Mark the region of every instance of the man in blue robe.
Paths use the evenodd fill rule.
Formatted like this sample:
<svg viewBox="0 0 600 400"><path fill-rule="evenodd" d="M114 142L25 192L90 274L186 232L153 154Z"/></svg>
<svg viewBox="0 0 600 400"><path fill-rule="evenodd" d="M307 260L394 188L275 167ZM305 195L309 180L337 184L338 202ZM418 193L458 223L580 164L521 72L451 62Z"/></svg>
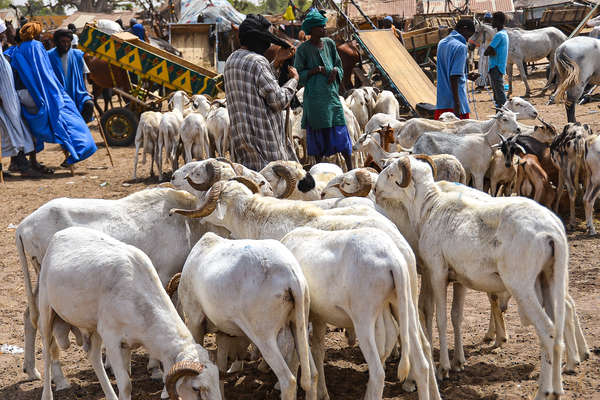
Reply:
<svg viewBox="0 0 600 400"><path fill-rule="evenodd" d="M35 151L40 152L44 147L44 142L51 143L59 143L68 156L61 166L65 167L85 159L92 155L97 149L89 128L81 116L73 100L69 96L53 71L49 57L42 43L37 40L42 30L40 23L31 22L27 24L20 30L21 42L11 55L11 65L18 75L37 107L37 113L30 113L25 106L21 109L23 116L28 123L36 142Z"/></svg>
<svg viewBox="0 0 600 400"><path fill-rule="evenodd" d="M54 33L53 38L56 47L48 51L48 56L52 65L55 74L67 93L75 103L84 120L89 123L92 119L93 113L93 101L85 85L85 74L90 72L84 60L84 55L83 51L71 48L73 34L67 30L60 29Z"/></svg>

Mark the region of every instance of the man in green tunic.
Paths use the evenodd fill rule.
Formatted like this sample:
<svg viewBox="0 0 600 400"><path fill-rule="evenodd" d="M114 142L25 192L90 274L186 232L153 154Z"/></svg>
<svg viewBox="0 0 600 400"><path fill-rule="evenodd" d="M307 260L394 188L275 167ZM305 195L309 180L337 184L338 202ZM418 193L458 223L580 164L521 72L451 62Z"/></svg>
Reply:
<svg viewBox="0 0 600 400"><path fill-rule="evenodd" d="M318 10L312 9L302 23L302 30L311 36L309 41L302 43L296 51L294 67L298 70L300 80L299 84L305 86L304 97L302 127L307 133L307 154L315 157L318 164L324 156L341 153L345 159L348 170L352 169L351 155L352 149L352 144L346 124L343 108L339 98L339 85L343 77L342 64L334 41L326 36L325 26L327 19Z"/></svg>

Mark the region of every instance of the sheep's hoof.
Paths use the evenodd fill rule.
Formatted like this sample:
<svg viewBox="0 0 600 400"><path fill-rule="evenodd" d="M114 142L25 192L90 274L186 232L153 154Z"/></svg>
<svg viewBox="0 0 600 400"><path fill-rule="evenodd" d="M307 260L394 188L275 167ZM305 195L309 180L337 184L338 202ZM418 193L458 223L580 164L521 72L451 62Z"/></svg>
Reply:
<svg viewBox="0 0 600 400"><path fill-rule="evenodd" d="M159 367L155 367L149 370L150 374L150 378L153 380L162 380L163 378L163 374L160 368Z"/></svg>
<svg viewBox="0 0 600 400"><path fill-rule="evenodd" d="M482 342L487 343L491 342L494 338L492 336L488 336L487 334L483 337Z"/></svg>
<svg viewBox="0 0 600 400"><path fill-rule="evenodd" d="M27 374L30 380L41 380L41 375L39 371L35 368L34 367L32 371L28 371L28 370L24 368L23 371L24 372Z"/></svg>
<svg viewBox="0 0 600 400"><path fill-rule="evenodd" d="M445 368L439 367L436 374L438 380L442 381L445 379L449 379L449 368Z"/></svg>
<svg viewBox="0 0 600 400"><path fill-rule="evenodd" d="M562 372L566 375L576 375L576 372L574 368L568 367Z"/></svg>
<svg viewBox="0 0 600 400"><path fill-rule="evenodd" d="M406 380L402 385L402 388L404 392L411 393L416 391L416 384L414 381L410 380Z"/></svg>
<svg viewBox="0 0 600 400"><path fill-rule="evenodd" d="M70 389L71 387L70 383L66 380L64 380L64 381L56 383L56 391L67 390L65 389Z"/></svg>
<svg viewBox="0 0 600 400"><path fill-rule="evenodd" d="M452 369L453 371L458 372L464 371L465 367L464 366L465 362L464 361L454 360L453 361L452 365L453 363Z"/></svg>

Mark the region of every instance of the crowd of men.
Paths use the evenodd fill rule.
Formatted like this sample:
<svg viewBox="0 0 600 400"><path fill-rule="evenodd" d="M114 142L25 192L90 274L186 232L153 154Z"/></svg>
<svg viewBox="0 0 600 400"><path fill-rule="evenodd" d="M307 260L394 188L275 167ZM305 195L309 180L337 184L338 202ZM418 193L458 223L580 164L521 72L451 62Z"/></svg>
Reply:
<svg viewBox="0 0 600 400"><path fill-rule="evenodd" d="M20 173L22 177L37 178L54 173L53 169L45 166L37 160L36 154L44 149L44 143L59 143L66 157L60 166L66 168L91 156L97 149L87 123L91 121L93 116L93 106L92 99L85 86L85 76L89 71L83 57L83 51L73 48L74 28L56 31L53 36L55 47L47 51L39 40L42 32L42 25L36 22L25 22L17 32L17 44L12 46L7 45L5 34L6 24L0 19L0 36L2 51L0 58L0 131L3 157L10 157L9 173Z"/></svg>

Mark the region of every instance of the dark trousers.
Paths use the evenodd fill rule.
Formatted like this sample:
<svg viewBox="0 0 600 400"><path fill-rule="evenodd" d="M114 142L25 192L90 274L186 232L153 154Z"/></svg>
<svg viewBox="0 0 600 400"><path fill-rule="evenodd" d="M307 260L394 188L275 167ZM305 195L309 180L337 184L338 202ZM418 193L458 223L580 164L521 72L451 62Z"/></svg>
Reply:
<svg viewBox="0 0 600 400"><path fill-rule="evenodd" d="M84 104L82 108L81 114L85 122L88 123L92 121L93 115L93 109L94 105L92 100L87 100Z"/></svg>
<svg viewBox="0 0 600 400"><path fill-rule="evenodd" d="M506 102L506 97L504 89L503 75L496 66L489 71L489 75L493 92L494 100L496 107L501 108Z"/></svg>

